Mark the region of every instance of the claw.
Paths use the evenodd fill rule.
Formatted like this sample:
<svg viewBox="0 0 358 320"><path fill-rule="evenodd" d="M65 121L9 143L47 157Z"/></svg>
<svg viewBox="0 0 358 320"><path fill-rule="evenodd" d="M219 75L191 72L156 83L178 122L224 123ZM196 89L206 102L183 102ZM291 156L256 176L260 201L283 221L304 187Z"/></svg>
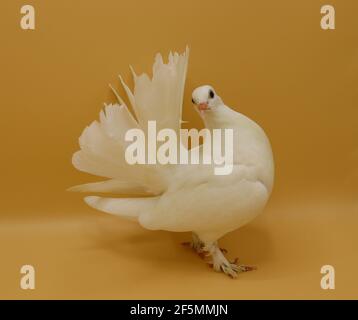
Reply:
<svg viewBox="0 0 358 320"><path fill-rule="evenodd" d="M233 262L229 262L225 257L224 254L228 252L226 249L217 247L217 242L210 244L206 244L193 234L193 240L191 241L182 242L182 245L192 248L208 265L216 271L220 272L221 271L233 279L237 278L240 273L256 270L257 268L254 266L239 265L239 259L235 258Z"/></svg>
<svg viewBox="0 0 358 320"><path fill-rule="evenodd" d="M221 265L220 267L223 272L233 279L237 278L238 274L238 270L234 267L238 267L235 265L236 266L230 265Z"/></svg>
<svg viewBox="0 0 358 320"><path fill-rule="evenodd" d="M257 267L255 266L251 266L239 265L238 268L239 266L239 271L242 272L247 272L257 270Z"/></svg>

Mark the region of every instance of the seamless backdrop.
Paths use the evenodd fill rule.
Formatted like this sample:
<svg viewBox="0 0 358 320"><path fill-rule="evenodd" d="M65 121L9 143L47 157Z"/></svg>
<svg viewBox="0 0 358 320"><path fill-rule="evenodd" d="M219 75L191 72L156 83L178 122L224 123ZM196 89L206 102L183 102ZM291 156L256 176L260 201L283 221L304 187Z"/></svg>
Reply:
<svg viewBox="0 0 358 320"><path fill-rule="evenodd" d="M160 1L120 0L34 1L5 0L0 3L1 22L0 79L1 104L0 133L2 138L1 157L0 254L0 298L34 299L39 298L204 298L218 299L265 298L357 298L358 154L358 41L357 1L284 0ZM156 52L167 55L170 50L183 51L188 44L191 49L184 105L184 119L190 122L185 126L201 128L202 124L191 104L191 91L198 85L210 83L231 107L255 120L264 128L272 143L276 166L275 188L270 202L264 213L251 224L226 236L221 242L232 259L238 256L243 263L257 265L257 271L241 275L234 281L212 271L191 251L179 245L190 235L145 231L135 224L94 211L85 205L80 194L70 194L65 191L69 186L89 181L96 181L96 177L77 172L71 165L71 154L78 149L77 140L83 128L96 118L104 102L116 101L107 84L114 83L124 97L116 76L121 73L132 86L128 65L132 64L137 72L149 72ZM29 263L36 268L36 289L25 291L20 288L20 267ZM20 7L29 3L36 8L36 30L20 29ZM334 5L336 12L336 30L320 29L320 7L325 4ZM320 268L328 263L336 269L336 289L325 291L320 288Z"/></svg>

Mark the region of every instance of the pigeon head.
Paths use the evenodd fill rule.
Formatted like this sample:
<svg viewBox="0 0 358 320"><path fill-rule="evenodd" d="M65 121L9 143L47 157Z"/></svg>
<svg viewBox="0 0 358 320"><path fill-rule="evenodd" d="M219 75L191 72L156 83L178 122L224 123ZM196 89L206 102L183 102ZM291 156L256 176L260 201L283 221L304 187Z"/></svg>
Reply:
<svg viewBox="0 0 358 320"><path fill-rule="evenodd" d="M222 100L221 99L216 93L214 89L209 85L205 85L197 88L193 91L192 96L192 101L193 103L197 108L201 115L208 111L215 111L215 110L218 106L222 104Z"/></svg>

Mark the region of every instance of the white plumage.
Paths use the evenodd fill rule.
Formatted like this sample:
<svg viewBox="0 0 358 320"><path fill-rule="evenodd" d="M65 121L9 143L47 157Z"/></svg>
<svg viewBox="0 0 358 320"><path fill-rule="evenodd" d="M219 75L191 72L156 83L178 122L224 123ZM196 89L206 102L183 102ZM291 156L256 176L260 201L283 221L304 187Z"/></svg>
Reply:
<svg viewBox="0 0 358 320"><path fill-rule="evenodd" d="M92 192L107 192L143 196L135 198L110 198L94 196L85 197L86 203L92 207L108 213L136 220L145 228L153 230L165 230L178 232L189 231L193 232L193 239L191 245L197 252L209 258L215 270L224 272L234 278L240 272L253 269L228 262L217 244L217 240L227 233L236 229L249 222L262 211L270 195L273 184L274 166L270 144L263 130L254 122L245 116L227 107L211 86L203 86L193 90L193 102L197 107L207 129L233 129L235 134L234 146L233 171L228 175L214 175L213 165L129 165L124 158L125 150L129 143L124 138L126 131L132 128L142 128L146 133L148 120L156 120L158 130L171 127L178 135L181 124L182 105L189 53L187 48L184 54L169 54L169 62L165 64L161 56L157 55L154 63L152 80L145 74L138 76L133 71L134 81L134 93L121 80L135 113L135 118L131 115L122 99L118 97L120 104L107 105L100 115L100 122L95 121L84 130L79 140L81 150L73 154L73 165L79 170L107 178L110 180L71 187L71 191ZM199 146L201 153L203 148Z"/></svg>

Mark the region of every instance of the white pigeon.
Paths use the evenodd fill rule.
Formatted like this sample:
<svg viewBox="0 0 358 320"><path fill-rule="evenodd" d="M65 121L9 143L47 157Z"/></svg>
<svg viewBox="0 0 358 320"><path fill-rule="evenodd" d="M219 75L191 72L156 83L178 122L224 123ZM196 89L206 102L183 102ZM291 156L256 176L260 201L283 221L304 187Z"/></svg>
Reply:
<svg viewBox="0 0 358 320"><path fill-rule="evenodd" d="M126 105L115 91L120 104L107 105L100 113L100 121L95 121L85 128L79 140L80 148L73 156L72 163L78 170L108 178L110 180L71 187L70 191L128 194L132 198L115 198L88 196L84 198L87 205L104 212L138 221L142 227L152 230L165 230L175 232L192 232L193 237L190 245L213 266L214 270L221 271L234 278L241 272L252 270L254 268L229 262L218 245L218 239L230 232L246 224L256 217L264 208L272 191L274 174L274 166L272 152L269 141L263 130L253 121L228 107L211 86L206 85L193 90L192 101L208 129L234 129L235 139L232 173L227 175L215 175L211 165L138 165L131 165L126 162L124 154L129 143L124 138L127 130L134 128L147 129L148 121L156 120L158 130L169 127L179 134L182 121L182 107L189 52L187 48L184 54L170 53L168 63L164 63L160 53L155 58L152 80L147 74L136 75L131 67L134 79L134 93L120 78L134 111L135 118L128 110Z"/></svg>

